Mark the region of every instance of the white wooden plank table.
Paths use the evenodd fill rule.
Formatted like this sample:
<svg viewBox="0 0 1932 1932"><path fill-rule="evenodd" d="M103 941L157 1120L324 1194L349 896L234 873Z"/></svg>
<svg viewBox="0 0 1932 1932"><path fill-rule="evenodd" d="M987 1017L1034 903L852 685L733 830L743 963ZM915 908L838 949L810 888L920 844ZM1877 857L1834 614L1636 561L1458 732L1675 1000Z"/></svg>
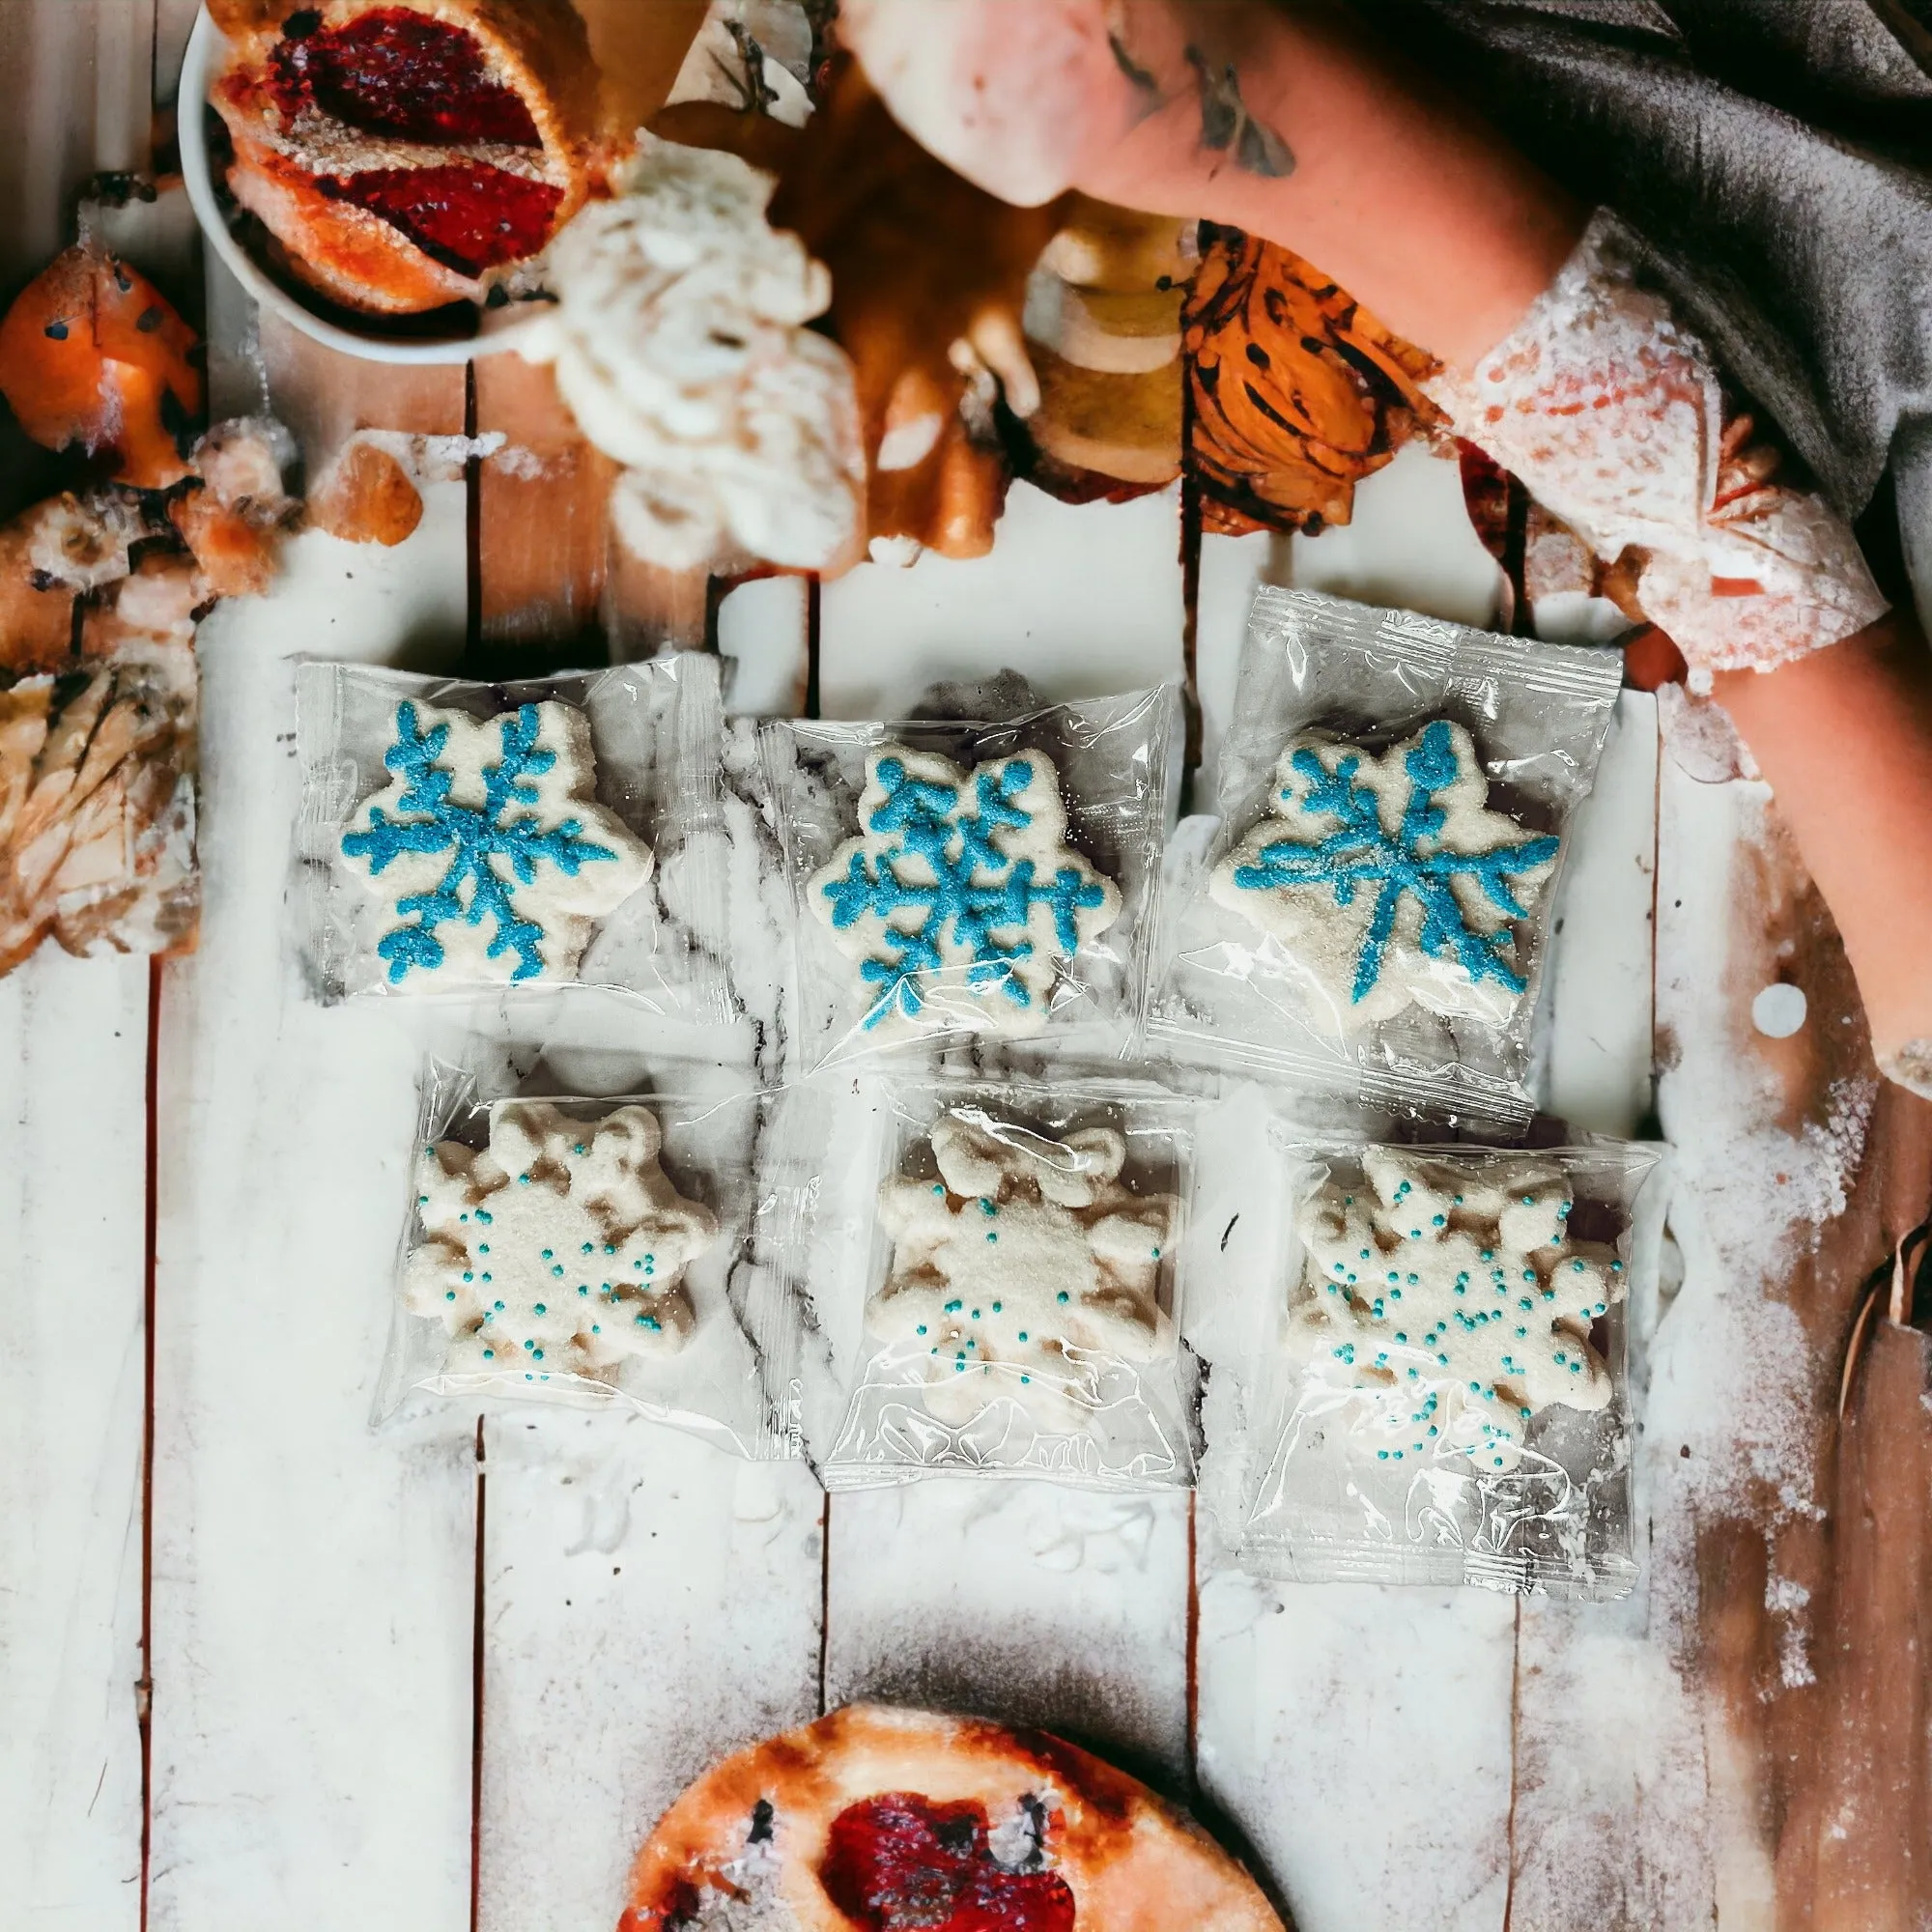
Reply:
<svg viewBox="0 0 1932 1932"><path fill-rule="evenodd" d="M1814 1186L1776 1227L1723 1221L1721 1190L1687 1204L1671 1305L1636 1311L1656 1426L1638 1467L1659 1542L1652 1577L1627 1605L1577 1610L1463 1592L1260 1584L1229 1567L1204 1502L956 1481L825 1498L803 1466L748 1466L647 1423L562 1414L456 1412L397 1437L368 1431L419 1063L440 1023L392 1007L322 1009L307 1001L288 942L294 658L305 653L441 668L469 635L539 636L544 611L484 574L482 610L469 609L465 483L432 486L421 529L393 553L302 535L270 597L222 609L203 629L206 919L200 952L160 971L152 1041L148 965L42 957L0 985L0 1287L13 1341L0 1371L0 1926L61 1928L594 1928L614 1923L628 1857L668 1797L717 1754L851 1696L928 1701L1066 1729L1213 1811L1252 1852L1304 1932L1767 1924L1773 1867L1757 1820L1762 1765L1694 1679L1688 1477L1700 1379L1735 1319L1740 1244L1768 1282L1792 1233L1832 1218L1833 1151L1793 1134ZM1673 762L1650 698L1626 697L1565 884L1548 991L1544 1104L1585 1128L1630 1134L1651 1114L1653 1007L1680 1057L1662 1096L1665 1124L1705 1151L1768 1131L1744 1010L1770 963L1740 944L1733 886L1761 838L1762 788ZM989 558L859 570L818 595L818 696L827 715L891 715L932 680L1020 667L1050 698L1179 676L1187 615L1179 493L1073 509L1018 487ZM1317 540L1208 539L1195 614L1207 797L1247 597L1264 576L1484 620L1495 571L1462 522L1453 468L1415 450L1363 488L1355 525ZM271 405L315 437L367 424L461 431L462 378L385 388L270 332L257 359L246 303L214 289L212 358L225 406ZM139 158L122 34L139 41L163 98L185 11L175 0L95 0L60 15L70 66L94 33L95 151L59 168L43 143L6 258L22 274L58 241L48 198L88 168ZM734 880L727 943L746 1017L714 1051L724 1078L782 1076L775 1019L785 969L740 736L726 761ZM795 580L760 580L724 599L715 627L744 713L793 710L803 692L809 595ZM1229 1269L1264 1264L1270 1227L1264 1181L1230 1153L1215 1183ZM579 528L557 611L594 608L601 565ZM476 427L513 421L528 400L480 384ZM80 1292L90 1318L84 1354L62 1309Z"/></svg>

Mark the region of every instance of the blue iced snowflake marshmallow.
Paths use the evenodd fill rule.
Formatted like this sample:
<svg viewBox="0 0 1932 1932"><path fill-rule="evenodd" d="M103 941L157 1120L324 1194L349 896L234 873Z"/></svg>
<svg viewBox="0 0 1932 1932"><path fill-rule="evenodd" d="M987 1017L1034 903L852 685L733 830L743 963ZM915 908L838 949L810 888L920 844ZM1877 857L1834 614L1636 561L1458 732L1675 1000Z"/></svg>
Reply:
<svg viewBox="0 0 1932 1932"><path fill-rule="evenodd" d="M859 810L860 830L808 884L808 903L860 973L866 1030L990 1030L1024 1036L1042 1030L1061 963L1114 923L1122 909L1120 889L1065 842L1066 815L1056 766L1035 750L982 762L967 774L943 756L887 743L870 752Z"/></svg>
<svg viewBox="0 0 1932 1932"><path fill-rule="evenodd" d="M1412 1003L1448 1017L1469 1016L1503 1025L1528 987L1517 948L1516 923L1533 916L1555 867L1560 842L1487 807L1489 782L1467 730L1439 718L1380 755L1315 732L1296 737L1282 754L1266 815L1210 874L1210 895L1268 934L1320 987L1344 1031L1378 1024Z"/></svg>
<svg viewBox="0 0 1932 1932"><path fill-rule="evenodd" d="M578 708L552 699L484 719L406 699L395 708L392 740L384 756L390 781L362 802L341 840L342 863L383 902L373 944L384 980L402 990L470 981L506 982L573 979L595 925L647 883L654 863L650 848L594 798L596 769L587 719Z"/></svg>
<svg viewBox="0 0 1932 1932"><path fill-rule="evenodd" d="M1347 1394L1363 1445L1379 1462L1405 1467L1445 1459L1490 1476L1518 1467L1533 1417L1553 1404L1590 1412L1607 1406L1613 1391L1608 1367L1592 1341L1592 1326L1625 1296L1625 1267L1613 1247L1570 1237L1574 1194L1562 1168L1536 1158L1427 1159L1401 1150L1371 1148L1364 1154L1362 1183L1325 1182L1296 1217L1306 1262L1287 1338L1311 1385Z"/></svg>

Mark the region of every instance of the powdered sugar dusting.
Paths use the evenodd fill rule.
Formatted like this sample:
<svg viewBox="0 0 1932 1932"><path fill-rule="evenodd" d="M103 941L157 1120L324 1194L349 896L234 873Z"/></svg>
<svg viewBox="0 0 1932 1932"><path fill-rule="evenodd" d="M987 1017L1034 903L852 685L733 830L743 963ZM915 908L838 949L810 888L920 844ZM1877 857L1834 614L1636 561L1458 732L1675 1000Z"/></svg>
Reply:
<svg viewBox="0 0 1932 1932"><path fill-rule="evenodd" d="M1769 790L1680 752L1675 731L1661 770L1657 1015L1664 1051L1659 1108L1673 1150L1669 1240L1659 1304L1632 1307L1632 1335L1642 1429L1634 1468L1637 1518L1651 1533L1644 1585L1625 1604L1587 1618L1549 1605L1524 1605L1519 1653L1515 1922L1697 1925L1771 1895L1755 1746L1733 1731L1724 1697L1740 1688L1709 1675L1698 1539L1725 1521L1748 1521L1771 1558L1763 1590L1774 1660L1765 1695L1780 1696L1815 1682L1815 1606L1806 1585L1780 1568L1781 1531L1824 1515L1815 1473L1832 1367L1782 1291L1845 1208L1865 1146L1877 1084L1854 1072L1798 1094L1785 1086L1747 1021L1748 989L1765 983L1789 869L1768 826Z"/></svg>

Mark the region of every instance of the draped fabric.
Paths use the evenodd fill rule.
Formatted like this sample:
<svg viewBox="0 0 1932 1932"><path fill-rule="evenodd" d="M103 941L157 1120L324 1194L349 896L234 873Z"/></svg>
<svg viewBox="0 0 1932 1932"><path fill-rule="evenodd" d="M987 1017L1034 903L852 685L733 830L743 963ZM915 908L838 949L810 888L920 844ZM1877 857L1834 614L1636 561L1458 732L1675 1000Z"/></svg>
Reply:
<svg viewBox="0 0 1932 1932"><path fill-rule="evenodd" d="M1850 518L1861 514L1890 466L1907 568L1922 622L1932 617L1932 0L1354 0L1359 10L1414 57L1452 77L1492 119L1585 202L1611 205L1646 238L1654 270L1706 334L1739 386L1774 417L1829 499Z"/></svg>

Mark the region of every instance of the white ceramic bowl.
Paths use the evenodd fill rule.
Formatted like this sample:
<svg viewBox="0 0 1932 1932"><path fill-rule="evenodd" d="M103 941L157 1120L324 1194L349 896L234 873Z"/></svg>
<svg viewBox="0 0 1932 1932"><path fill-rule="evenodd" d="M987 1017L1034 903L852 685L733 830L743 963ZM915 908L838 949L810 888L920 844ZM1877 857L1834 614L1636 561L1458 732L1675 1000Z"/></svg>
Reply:
<svg viewBox="0 0 1932 1932"><path fill-rule="evenodd" d="M395 364L458 364L512 348L531 318L504 312L485 313L485 333L447 337L420 336L403 338L359 330L316 313L263 270L235 238L225 220L211 167L204 120L211 81L226 51L226 41L203 6L192 31L185 55L179 95L178 134L185 187L206 242L259 305L320 344L356 357Z"/></svg>

